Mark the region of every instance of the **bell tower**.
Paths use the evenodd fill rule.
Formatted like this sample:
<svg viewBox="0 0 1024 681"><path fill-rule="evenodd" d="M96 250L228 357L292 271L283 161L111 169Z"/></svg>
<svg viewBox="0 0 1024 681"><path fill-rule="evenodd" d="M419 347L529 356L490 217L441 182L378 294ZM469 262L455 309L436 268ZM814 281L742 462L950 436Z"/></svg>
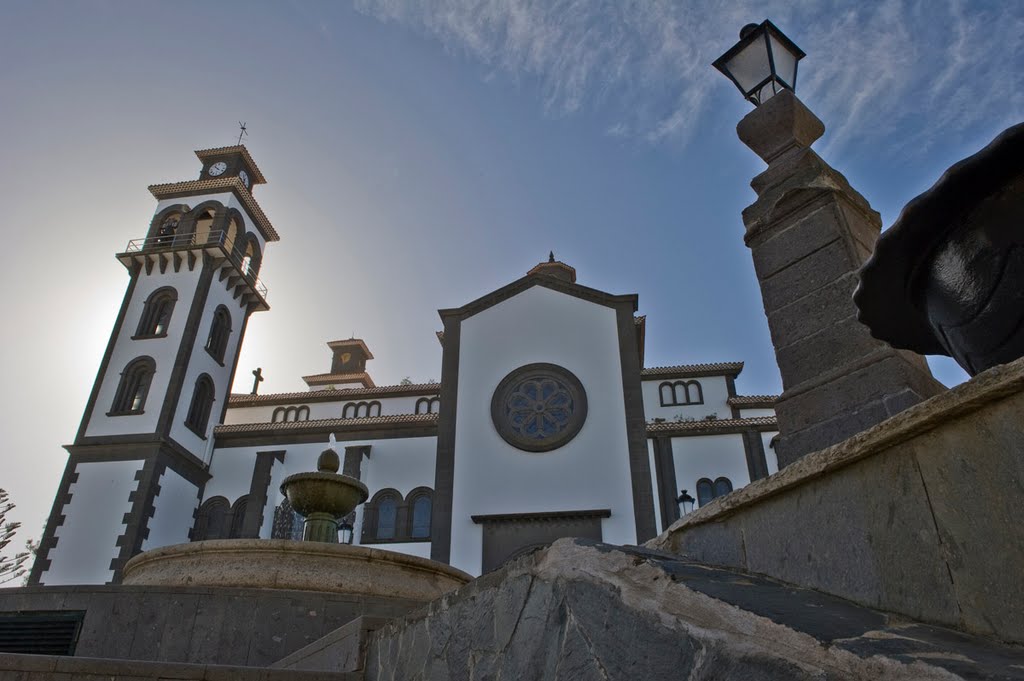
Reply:
<svg viewBox="0 0 1024 681"><path fill-rule="evenodd" d="M143 237L132 239L115 258L128 270L129 282L74 442L66 447L70 455L30 576L30 584L102 583L119 581L124 563L141 550L186 541L206 479L214 428L223 418L247 321L253 312L269 309L259 272L265 245L280 238L251 193L253 186L266 181L244 145L195 151L202 165L199 179L149 186L158 204Z"/></svg>

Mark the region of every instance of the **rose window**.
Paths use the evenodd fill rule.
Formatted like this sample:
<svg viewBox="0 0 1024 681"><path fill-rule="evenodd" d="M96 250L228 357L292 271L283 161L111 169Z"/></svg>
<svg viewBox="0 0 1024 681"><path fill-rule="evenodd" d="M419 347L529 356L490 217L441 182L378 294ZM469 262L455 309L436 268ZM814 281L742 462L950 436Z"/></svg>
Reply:
<svg viewBox="0 0 1024 681"><path fill-rule="evenodd" d="M492 398L492 418L498 432L505 441L518 448L528 451L547 451L564 445L578 433L586 417L586 394L580 381L568 370L551 364L531 364L513 371L501 381Z"/></svg>

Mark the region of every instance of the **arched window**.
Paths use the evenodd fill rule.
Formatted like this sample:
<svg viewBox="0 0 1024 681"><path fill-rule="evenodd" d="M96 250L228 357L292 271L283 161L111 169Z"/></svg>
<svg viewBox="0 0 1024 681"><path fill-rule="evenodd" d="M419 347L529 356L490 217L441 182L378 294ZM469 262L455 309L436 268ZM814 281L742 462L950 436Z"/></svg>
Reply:
<svg viewBox="0 0 1024 681"><path fill-rule="evenodd" d="M378 500L377 507L377 518L376 537L378 540L383 539L395 539L397 528L397 519L398 501L396 497L391 495L387 495Z"/></svg>
<svg viewBox="0 0 1024 681"><path fill-rule="evenodd" d="M249 499L249 495L245 494L238 498L231 508L231 518L229 538L243 538L243 526L247 507Z"/></svg>
<svg viewBox="0 0 1024 681"><path fill-rule="evenodd" d="M716 498L727 494L734 490L731 482L728 478L720 477L714 481L714 495Z"/></svg>
<svg viewBox="0 0 1024 681"><path fill-rule="evenodd" d="M208 423L214 400L214 385L210 376L204 373L197 378L192 398L185 421L186 426L205 440Z"/></svg>
<svg viewBox="0 0 1024 681"><path fill-rule="evenodd" d="M432 499L430 493L420 493L411 500L410 506L410 537L414 539L425 539L430 537L432 505Z"/></svg>
<svg viewBox="0 0 1024 681"><path fill-rule="evenodd" d="M155 370L155 361L149 356L137 358L128 364L122 372L120 380L111 409L108 415L116 415L139 414L143 413L148 392Z"/></svg>
<svg viewBox="0 0 1024 681"><path fill-rule="evenodd" d="M172 314L177 298L176 290L172 287L162 287L152 292L146 300L134 339L166 336Z"/></svg>
<svg viewBox="0 0 1024 681"><path fill-rule="evenodd" d="M368 402L363 401L347 403L343 408L342 418L360 418L381 416L381 403L375 400Z"/></svg>
<svg viewBox="0 0 1024 681"><path fill-rule="evenodd" d="M703 478L698 481L696 487L699 506L702 506L716 498L723 496L733 491L733 486L730 480L725 477L719 477L713 482L708 478Z"/></svg>
<svg viewBox="0 0 1024 681"><path fill-rule="evenodd" d="M435 396L433 397L422 397L417 400L415 406L414 414L422 414L437 413L439 409L440 398Z"/></svg>
<svg viewBox="0 0 1024 681"><path fill-rule="evenodd" d="M209 335L206 345L207 352L213 356L219 363L223 363L228 341L231 331L231 318L228 309L223 305L219 305L214 312Z"/></svg>
<svg viewBox="0 0 1024 681"><path fill-rule="evenodd" d="M257 278L261 263L261 253L259 243L256 237L251 233L246 233L244 244L239 242L238 252L241 259L241 270L242 274L252 278Z"/></svg>
<svg viewBox="0 0 1024 681"><path fill-rule="evenodd" d="M706 478L702 478L697 483L696 487L697 491L698 505L702 506L710 502L714 497L714 487L712 481Z"/></svg>
<svg viewBox="0 0 1024 681"><path fill-rule="evenodd" d="M156 241L157 244L163 246L172 245L181 217L181 213L171 213L164 217L157 230Z"/></svg>
<svg viewBox="0 0 1024 681"><path fill-rule="evenodd" d="M309 420L310 414L309 406L303 405L297 407L293 406L276 408L272 414L272 423L283 422L305 421Z"/></svg>
<svg viewBox="0 0 1024 681"><path fill-rule="evenodd" d="M195 217L194 238L193 243L197 245L206 245L210 240L212 227L215 219L216 214L213 209L208 209L203 211Z"/></svg>
<svg viewBox="0 0 1024 681"><path fill-rule="evenodd" d="M228 500L221 496L215 496L203 502L197 512L194 527L191 534L191 541L227 538L230 531L230 517L231 513Z"/></svg>
<svg viewBox="0 0 1024 681"><path fill-rule="evenodd" d="M659 394L661 406L674 406L697 405L704 403L701 382L694 380L683 381L664 382L659 385Z"/></svg>

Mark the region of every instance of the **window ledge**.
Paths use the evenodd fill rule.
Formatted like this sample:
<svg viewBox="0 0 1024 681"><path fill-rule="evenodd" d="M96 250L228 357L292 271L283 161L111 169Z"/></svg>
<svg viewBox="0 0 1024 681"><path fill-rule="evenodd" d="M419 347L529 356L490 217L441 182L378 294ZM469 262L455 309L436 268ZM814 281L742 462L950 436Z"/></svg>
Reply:
<svg viewBox="0 0 1024 681"><path fill-rule="evenodd" d="M188 430L204 441L208 439L206 435L200 432L191 424L185 421L185 425Z"/></svg>
<svg viewBox="0 0 1024 681"><path fill-rule="evenodd" d="M404 543L428 543L433 540L429 537L423 538L401 537L391 539L380 539L372 538L360 539L359 545L399 544Z"/></svg>
<svg viewBox="0 0 1024 681"><path fill-rule="evenodd" d="M223 358L219 358L208 348L204 348L209 356L220 366L223 367L225 366Z"/></svg>
<svg viewBox="0 0 1024 681"><path fill-rule="evenodd" d="M109 417L124 416L131 416L144 414L146 412L143 410L136 411L110 411L105 414Z"/></svg>
<svg viewBox="0 0 1024 681"><path fill-rule="evenodd" d="M158 339L165 338L169 335L165 332L161 334L152 334L135 335L131 336L131 340L135 340Z"/></svg>

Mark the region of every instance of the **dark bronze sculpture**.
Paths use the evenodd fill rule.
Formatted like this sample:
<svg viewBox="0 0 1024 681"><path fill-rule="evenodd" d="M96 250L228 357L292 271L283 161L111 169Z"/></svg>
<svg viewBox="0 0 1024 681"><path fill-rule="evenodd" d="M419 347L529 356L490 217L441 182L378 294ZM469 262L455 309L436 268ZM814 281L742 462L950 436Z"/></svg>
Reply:
<svg viewBox="0 0 1024 681"><path fill-rule="evenodd" d="M972 376L990 367L1024 357L1024 123L1006 129L984 149L950 167L933 187L908 203L893 226L880 236L873 254L860 270L860 283L854 295L861 322L868 326L873 336L896 347L924 354L950 355Z"/></svg>

